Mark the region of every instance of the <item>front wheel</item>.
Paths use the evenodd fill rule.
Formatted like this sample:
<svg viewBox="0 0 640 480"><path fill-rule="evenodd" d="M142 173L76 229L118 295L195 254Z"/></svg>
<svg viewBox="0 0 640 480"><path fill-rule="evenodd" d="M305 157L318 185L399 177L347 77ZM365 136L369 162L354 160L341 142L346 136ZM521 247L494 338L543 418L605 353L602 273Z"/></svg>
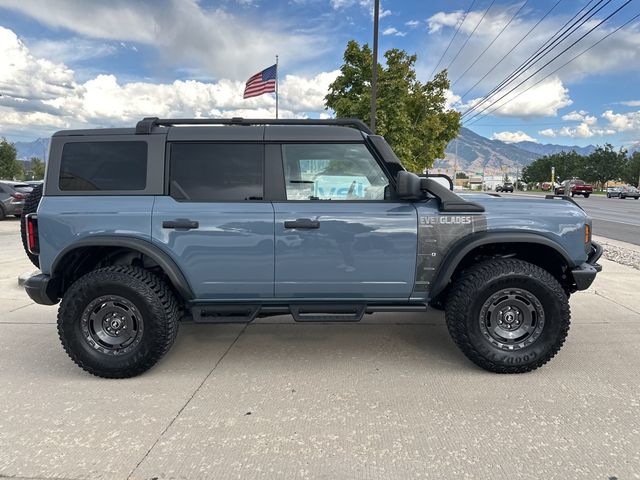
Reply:
<svg viewBox="0 0 640 480"><path fill-rule="evenodd" d="M486 370L498 373L522 373L531 371L543 365L556 355L565 341L570 325L570 310L567 296L558 281L545 270L527 262L516 259L493 259L478 264L464 271L453 286L446 303L446 322L453 340L469 359Z"/></svg>
<svg viewBox="0 0 640 480"><path fill-rule="evenodd" d="M178 310L175 298L165 282L144 269L128 266L112 266L89 272L72 284L65 294L60 306L58 316L58 331L60 339L67 353L76 364L93 375L108 378L125 378L137 375L149 369L168 351L176 336L178 323Z"/></svg>

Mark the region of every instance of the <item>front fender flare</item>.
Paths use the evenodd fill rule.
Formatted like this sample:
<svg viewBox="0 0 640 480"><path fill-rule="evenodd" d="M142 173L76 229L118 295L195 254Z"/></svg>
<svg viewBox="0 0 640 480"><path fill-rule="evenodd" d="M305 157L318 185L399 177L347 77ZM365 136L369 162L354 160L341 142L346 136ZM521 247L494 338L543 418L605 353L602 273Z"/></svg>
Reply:
<svg viewBox="0 0 640 480"><path fill-rule="evenodd" d="M560 254L570 268L576 267L575 263L566 249L559 243L543 235L534 233L485 232L471 235L460 240L454 244L439 268L432 287L429 293L429 300L435 299L438 295L444 291L448 284L456 269L465 256L474 249L484 245L495 244L524 243L531 243L546 246L551 248Z"/></svg>

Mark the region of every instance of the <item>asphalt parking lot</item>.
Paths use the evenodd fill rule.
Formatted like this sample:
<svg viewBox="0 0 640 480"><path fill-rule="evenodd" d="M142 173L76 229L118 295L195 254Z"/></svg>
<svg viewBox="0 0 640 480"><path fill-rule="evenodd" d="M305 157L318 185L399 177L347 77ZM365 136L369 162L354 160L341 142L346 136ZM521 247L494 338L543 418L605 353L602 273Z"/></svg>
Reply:
<svg viewBox="0 0 640 480"><path fill-rule="evenodd" d="M467 361L448 337L442 314L376 314L359 324L296 324L286 315L248 325L182 326L176 343L166 358L147 374L128 380L102 380L84 373L67 358L59 343L55 325L57 308L34 305L17 285L16 276L33 268L22 252L18 234L19 222L12 219L0 223L0 478L110 479L347 478L415 478L640 479L640 336L639 271L603 260L604 270L590 291L572 296L573 323L567 344L551 364L528 375L501 376L484 372Z"/></svg>
<svg viewBox="0 0 640 480"><path fill-rule="evenodd" d="M605 195L597 195L593 194L588 198L577 196L573 198L591 217L593 221L594 234L603 235L611 239L622 241L640 246L640 200L635 200L632 198L623 199L613 198L608 199ZM533 195L538 196L546 195L548 193L537 193L533 192L523 193L517 192L513 195L523 196L529 196ZM511 194L503 194L503 196L508 196Z"/></svg>

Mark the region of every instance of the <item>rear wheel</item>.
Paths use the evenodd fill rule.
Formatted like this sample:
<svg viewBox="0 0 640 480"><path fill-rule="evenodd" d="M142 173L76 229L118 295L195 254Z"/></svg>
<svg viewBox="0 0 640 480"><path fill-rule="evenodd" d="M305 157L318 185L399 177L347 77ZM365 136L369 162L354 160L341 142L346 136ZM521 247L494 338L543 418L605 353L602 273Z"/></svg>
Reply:
<svg viewBox="0 0 640 480"><path fill-rule="evenodd" d="M125 378L135 376L149 369L168 351L176 336L178 324L178 309L174 295L164 282L144 269L128 266L111 266L88 273L72 284L62 300L58 315L58 333L64 348L74 362L89 373L105 378Z"/></svg>
<svg viewBox="0 0 640 480"><path fill-rule="evenodd" d="M4 220L6 218L6 214L3 206L0 203L0 221Z"/></svg>
<svg viewBox="0 0 640 480"><path fill-rule="evenodd" d="M39 257L29 252L26 235L26 220L25 216L30 213L35 213L37 209L42 196L43 189L43 185L38 185L28 194L25 200L21 217L21 237L24 250L30 261L39 269Z"/></svg>
<svg viewBox="0 0 640 480"><path fill-rule="evenodd" d="M463 272L448 296L446 306L446 319L449 331L456 344L470 360L486 370L498 373L521 373L533 370L547 363L561 348L568 333L570 322L570 310L567 296L558 281L546 271L530 263L515 259L488 260L476 265Z"/></svg>
<svg viewBox="0 0 640 480"><path fill-rule="evenodd" d="M590 194L589 193L585 193L584 196L584 198L589 198Z"/></svg>

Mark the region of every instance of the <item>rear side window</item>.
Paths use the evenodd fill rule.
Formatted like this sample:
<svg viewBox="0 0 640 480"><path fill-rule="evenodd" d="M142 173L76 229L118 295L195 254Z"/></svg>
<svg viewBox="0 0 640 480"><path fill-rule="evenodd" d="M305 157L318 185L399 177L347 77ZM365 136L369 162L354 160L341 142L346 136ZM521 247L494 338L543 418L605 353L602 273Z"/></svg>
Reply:
<svg viewBox="0 0 640 480"><path fill-rule="evenodd" d="M263 200L263 145L253 144L173 143L171 147L169 193L175 200L197 202Z"/></svg>
<svg viewBox="0 0 640 480"><path fill-rule="evenodd" d="M59 188L63 191L137 191L145 189L147 181L147 143L140 141L115 141L111 142L76 142L64 144L62 155L59 182Z"/></svg>

